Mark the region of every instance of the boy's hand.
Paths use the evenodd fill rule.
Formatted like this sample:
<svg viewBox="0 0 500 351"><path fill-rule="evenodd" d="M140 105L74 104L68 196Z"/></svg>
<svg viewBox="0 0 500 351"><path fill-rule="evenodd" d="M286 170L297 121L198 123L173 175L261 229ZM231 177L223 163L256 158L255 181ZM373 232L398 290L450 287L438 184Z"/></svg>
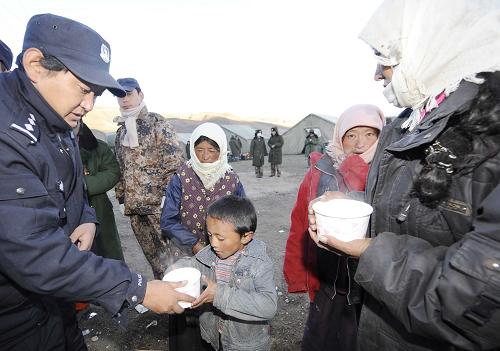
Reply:
<svg viewBox="0 0 500 351"><path fill-rule="evenodd" d="M213 281L205 276L204 274L201 279L206 283L207 287L206 288L200 296L192 303L192 307L190 308L196 308L202 305L202 304L209 303L213 302L213 301L215 297L217 285L215 281Z"/></svg>

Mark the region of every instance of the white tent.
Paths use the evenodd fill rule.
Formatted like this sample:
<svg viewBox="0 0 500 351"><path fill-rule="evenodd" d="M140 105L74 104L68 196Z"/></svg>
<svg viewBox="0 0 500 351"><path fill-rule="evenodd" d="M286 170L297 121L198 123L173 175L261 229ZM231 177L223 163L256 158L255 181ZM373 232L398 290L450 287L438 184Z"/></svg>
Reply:
<svg viewBox="0 0 500 351"><path fill-rule="evenodd" d="M310 129L312 129L319 137L321 144L327 144L332 137L337 118L335 117L310 113L282 135L284 139L283 154L299 154L303 152L305 139Z"/></svg>
<svg viewBox="0 0 500 351"><path fill-rule="evenodd" d="M239 137L242 143L242 147L241 152L244 153L248 153L250 148L250 144L255 135L255 130L259 128L254 128L250 126L241 124L225 124L220 126L224 131L226 135L228 144L229 146L229 141L232 136Z"/></svg>

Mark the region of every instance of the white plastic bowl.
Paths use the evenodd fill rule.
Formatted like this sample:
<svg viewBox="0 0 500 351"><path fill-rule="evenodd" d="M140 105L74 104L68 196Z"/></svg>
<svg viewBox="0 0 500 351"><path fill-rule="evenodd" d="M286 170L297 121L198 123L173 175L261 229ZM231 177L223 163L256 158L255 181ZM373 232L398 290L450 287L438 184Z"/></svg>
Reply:
<svg viewBox="0 0 500 351"><path fill-rule="evenodd" d="M364 238L366 234L370 216L373 211L372 206L363 202L349 199L333 199L328 201L319 201L313 204L312 207L316 216L316 222L318 234L332 236L340 240L347 241Z"/></svg>
<svg viewBox="0 0 500 351"><path fill-rule="evenodd" d="M200 282L201 274L199 270L195 268L189 267L185 267L181 268L175 269L169 272L163 277L162 281L172 282L176 282L187 281L187 285L175 289L176 291L181 292L187 294L196 298L200 295ZM184 308L191 307L191 303L187 302L179 302L179 305Z"/></svg>

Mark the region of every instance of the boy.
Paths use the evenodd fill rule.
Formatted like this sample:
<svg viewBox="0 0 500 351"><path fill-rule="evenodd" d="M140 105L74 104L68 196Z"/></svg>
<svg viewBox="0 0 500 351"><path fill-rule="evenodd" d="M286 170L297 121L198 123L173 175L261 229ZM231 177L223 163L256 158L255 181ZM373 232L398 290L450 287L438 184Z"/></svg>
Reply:
<svg viewBox="0 0 500 351"><path fill-rule="evenodd" d="M273 263L267 254L265 244L261 241L253 238L257 223L255 208L248 199L230 195L215 201L207 210L206 226L210 244L192 258L178 261L176 267L188 265L200 269L206 288L193 303L192 308L199 308L200 316L200 330L202 338L212 346L214 350L270 350L270 329L269 322L275 315L277 308L277 298Z"/></svg>

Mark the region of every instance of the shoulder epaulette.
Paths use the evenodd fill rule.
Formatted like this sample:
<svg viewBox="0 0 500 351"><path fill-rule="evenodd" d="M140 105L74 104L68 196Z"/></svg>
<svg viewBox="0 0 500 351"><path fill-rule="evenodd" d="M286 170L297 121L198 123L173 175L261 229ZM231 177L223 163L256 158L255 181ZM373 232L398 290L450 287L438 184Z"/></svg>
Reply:
<svg viewBox="0 0 500 351"><path fill-rule="evenodd" d="M22 124L11 123L10 128L19 132L25 135L26 136L34 143L38 142L39 135L40 133L39 128L36 122L34 115L30 113L26 120L26 123Z"/></svg>

